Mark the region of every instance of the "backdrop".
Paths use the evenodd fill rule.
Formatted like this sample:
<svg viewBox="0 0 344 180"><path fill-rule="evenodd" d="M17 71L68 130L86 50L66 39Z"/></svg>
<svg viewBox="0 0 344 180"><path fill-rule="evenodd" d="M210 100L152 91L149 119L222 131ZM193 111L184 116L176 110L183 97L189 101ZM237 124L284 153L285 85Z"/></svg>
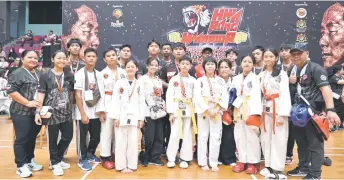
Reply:
<svg viewBox="0 0 344 180"><path fill-rule="evenodd" d="M197 1L139 2L125 1L117 2L113 1L103 2L99 1L93 2L63 1L63 42L66 43L70 37L78 37L82 40L84 48L89 47L97 48L100 54L107 48L111 46L117 48L123 44L130 44L132 48L133 59L140 61L146 59L148 55L147 48L147 43L153 39L159 42L184 42L193 59L198 61L202 47L209 46L214 49L214 55L218 58L223 57L226 50L231 47L239 49L240 56L249 53L255 45L278 48L282 43L302 45L307 44L310 52L310 57L312 61L323 64L324 59L329 66L341 62L344 52L344 36L343 19L344 9L342 5L333 1L313 2L279 2L239 1L221 2ZM100 59L97 64L97 69L105 68L105 63ZM321 25L323 21L323 29Z"/></svg>

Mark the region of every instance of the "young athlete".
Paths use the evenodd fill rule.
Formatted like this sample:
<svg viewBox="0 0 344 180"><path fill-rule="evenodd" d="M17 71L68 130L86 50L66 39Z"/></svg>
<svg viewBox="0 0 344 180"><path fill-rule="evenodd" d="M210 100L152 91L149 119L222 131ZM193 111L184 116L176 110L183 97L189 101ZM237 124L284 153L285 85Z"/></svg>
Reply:
<svg viewBox="0 0 344 180"><path fill-rule="evenodd" d="M141 83L135 77L135 75L138 70L138 66L135 60L128 60L124 66L127 74L127 78L119 79L116 83L113 93L111 104L112 109L108 109L108 120L113 119L114 121L116 142L115 151L115 156L116 170L120 171L123 173L131 173L137 169L138 159L138 127L142 129L145 112L145 102L143 88Z"/></svg>
<svg viewBox="0 0 344 180"><path fill-rule="evenodd" d="M40 79L40 85L38 89L38 101L42 103L45 106L49 106L53 109L53 113L49 119L44 119L39 112L41 111L42 107L38 107L36 110L37 113L35 119L36 125L47 125L48 142L50 161L50 168L55 176L62 176L64 173L64 169L70 169L70 164L64 162L63 160L65 152L72 139L73 135L72 107L73 91L74 79L70 72L64 73L63 70L66 64L66 55L63 51L59 50L53 54L52 59L54 65L53 69L49 69L43 73ZM61 133L61 138L58 143L58 134Z"/></svg>
<svg viewBox="0 0 344 180"><path fill-rule="evenodd" d="M236 148L234 136L234 124L232 121L231 123L226 121L227 120L222 119L222 135L220 149L219 162L220 162L225 165L229 165L234 166L236 161L236 156L235 154ZM232 80L231 73L231 62L227 59L221 59L218 64L218 68L219 76L225 80L226 86L226 91L228 94L231 84ZM230 116L232 114L231 107L227 107L226 111L230 112Z"/></svg>
<svg viewBox="0 0 344 180"><path fill-rule="evenodd" d="M234 129L234 135L237 149L239 154L238 161L234 167L233 166L233 171L238 173L244 171L246 168L246 173L250 174L254 174L258 172L258 168L256 164L260 162L261 154L261 150L259 137L260 117L262 111L261 92L259 84L259 79L257 75L252 71L255 64L255 60L253 56L247 55L242 58L241 65L243 72L233 78L231 89L235 88L237 93L237 97L233 103L234 108L233 117L233 121L236 123Z"/></svg>
<svg viewBox="0 0 344 180"><path fill-rule="evenodd" d="M121 68L117 67L117 59L116 50L112 48L109 48L103 52L103 58L107 65L101 72L104 79L105 100L105 104L106 112L113 110L113 107L109 105L111 101L113 93L114 86L117 80L126 78L126 71ZM100 146L100 157L103 167L107 169L113 169L115 166L111 159L111 154L112 156L111 149L114 152L115 142L114 131L113 119L107 118L105 122L101 123Z"/></svg>
<svg viewBox="0 0 344 180"><path fill-rule="evenodd" d="M159 60L153 57L147 58L146 64L148 72L140 78L140 83L141 81L143 87L143 91L145 95L145 133L142 135L145 140L145 151L141 153L140 159L143 166L148 166L148 164L153 164L159 166L163 166L163 162L160 160L160 156L163 151L163 120L162 118L166 116L165 102L162 98L162 94L163 90L162 81L156 74L158 70L159 66Z"/></svg>
<svg viewBox="0 0 344 180"><path fill-rule="evenodd" d="M75 77L75 81L74 88L76 92L76 101L77 107L76 111L77 141L77 145L79 160L78 166L83 170L87 171L93 169L89 162L100 163L100 159L96 157L95 152L100 140L101 122L104 122L106 120L104 99L105 94L104 89L104 80L100 72L94 69L97 61L97 55L96 50L91 48L87 48L84 52L85 62L85 67L81 69L76 73ZM88 132L90 133L90 141L88 146L86 142L86 137Z"/></svg>
<svg viewBox="0 0 344 180"><path fill-rule="evenodd" d="M194 108L194 90L196 79L188 73L191 67L192 61L191 57L184 56L180 59L179 64L180 72L175 76L170 79L169 86L167 90L166 99L167 112L170 114L169 118L171 125L171 131L169 143L167 149L167 156L168 160L167 167L171 168L175 166L176 157L179 147L179 141L182 137L183 141L180 151L180 156L179 156L181 160L179 166L184 169L188 167L188 161L192 161L193 157L192 133L191 124L192 124L194 132L197 133L197 131Z"/></svg>
<svg viewBox="0 0 344 180"><path fill-rule="evenodd" d="M222 111L226 110L228 106L228 102L229 98L225 82L221 77L216 76L215 71L216 71L217 63L216 59L213 57L207 57L203 62L203 68L205 71L205 75L198 79L197 80L195 90L195 95L196 99L195 103L196 111L198 115L197 120L198 132L198 163L204 171L209 170L208 163L207 152L209 152L209 164L213 171L218 171L218 160L220 149L221 140L222 134L222 122L221 117ZM209 149L208 146L208 140L209 142Z"/></svg>
<svg viewBox="0 0 344 180"><path fill-rule="evenodd" d="M285 165L289 127L288 119L291 109L291 103L289 89L289 79L287 73L283 71L281 65L277 65L278 57L278 51L271 49L266 49L263 54L263 58L266 69L262 72L260 74L261 89L263 93L263 112L261 127L260 126L261 132L260 138L261 140L261 144L265 159L265 168L260 171L260 174L266 178L271 179L285 179L287 178L283 173Z"/></svg>

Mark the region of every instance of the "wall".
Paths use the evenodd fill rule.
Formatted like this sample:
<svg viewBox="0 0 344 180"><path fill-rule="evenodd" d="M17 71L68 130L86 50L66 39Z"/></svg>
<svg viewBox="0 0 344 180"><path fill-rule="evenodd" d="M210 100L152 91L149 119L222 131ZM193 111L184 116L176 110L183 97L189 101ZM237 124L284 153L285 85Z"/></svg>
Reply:
<svg viewBox="0 0 344 180"><path fill-rule="evenodd" d="M9 38L10 32L10 19L11 21L10 14L10 2L8 1L0 1L0 17L1 21L0 32L0 42L2 42L7 39Z"/></svg>
<svg viewBox="0 0 344 180"><path fill-rule="evenodd" d="M62 24L29 24L29 3L26 2L25 20L25 34L28 30L32 30L33 34L36 35L43 35L47 34L50 30L53 30L55 34L60 35L62 34Z"/></svg>

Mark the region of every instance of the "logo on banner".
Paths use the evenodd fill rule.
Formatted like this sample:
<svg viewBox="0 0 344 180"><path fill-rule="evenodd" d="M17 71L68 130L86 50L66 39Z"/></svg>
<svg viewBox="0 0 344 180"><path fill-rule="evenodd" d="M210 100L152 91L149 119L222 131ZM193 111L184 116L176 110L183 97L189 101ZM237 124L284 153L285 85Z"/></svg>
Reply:
<svg viewBox="0 0 344 180"><path fill-rule="evenodd" d="M302 33L306 32L307 28L307 21L303 19L301 19L297 21L296 26L297 27L296 30L297 32Z"/></svg>
<svg viewBox="0 0 344 180"><path fill-rule="evenodd" d="M173 31L168 33L167 37L170 42L181 42L185 44L195 62L195 58L200 58L201 54L195 54L196 52L200 52L203 47L199 46L201 44L212 44L213 56L220 58L224 57L224 52L230 48L234 48L239 44L247 41L248 37L248 33L239 31L239 27L242 21L244 10L243 12L243 8L232 8L228 7L214 8L212 12L204 5L192 5L182 9L183 17L183 23L186 28L186 32L179 32Z"/></svg>
<svg viewBox="0 0 344 180"><path fill-rule="evenodd" d="M115 22L111 22L111 27L122 27L124 26L122 18L123 14L123 11L121 9L117 8L115 8L112 14L115 18Z"/></svg>
<svg viewBox="0 0 344 180"><path fill-rule="evenodd" d="M302 33L300 34L298 34L296 40L296 42L303 43L307 42L307 38L306 34Z"/></svg>
<svg viewBox="0 0 344 180"><path fill-rule="evenodd" d="M305 18L307 14L307 10L304 8L298 8L296 12L297 17L300 18Z"/></svg>

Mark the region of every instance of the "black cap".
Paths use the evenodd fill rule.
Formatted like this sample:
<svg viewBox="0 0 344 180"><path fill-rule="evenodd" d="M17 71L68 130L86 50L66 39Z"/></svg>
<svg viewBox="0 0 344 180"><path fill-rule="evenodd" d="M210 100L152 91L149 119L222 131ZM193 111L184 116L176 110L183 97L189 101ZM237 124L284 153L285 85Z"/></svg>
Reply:
<svg viewBox="0 0 344 180"><path fill-rule="evenodd" d="M290 53L298 51L302 52L307 51L309 51L307 49L307 45L301 45L303 46L295 45L290 51Z"/></svg>
<svg viewBox="0 0 344 180"><path fill-rule="evenodd" d="M202 54L207 51L210 51L212 54L213 52L212 48L208 47L206 47L202 50Z"/></svg>
<svg viewBox="0 0 344 180"><path fill-rule="evenodd" d="M179 48L180 47L184 49L185 51L186 49L185 44L183 43L177 42L179 43L175 43L173 46L173 49Z"/></svg>

